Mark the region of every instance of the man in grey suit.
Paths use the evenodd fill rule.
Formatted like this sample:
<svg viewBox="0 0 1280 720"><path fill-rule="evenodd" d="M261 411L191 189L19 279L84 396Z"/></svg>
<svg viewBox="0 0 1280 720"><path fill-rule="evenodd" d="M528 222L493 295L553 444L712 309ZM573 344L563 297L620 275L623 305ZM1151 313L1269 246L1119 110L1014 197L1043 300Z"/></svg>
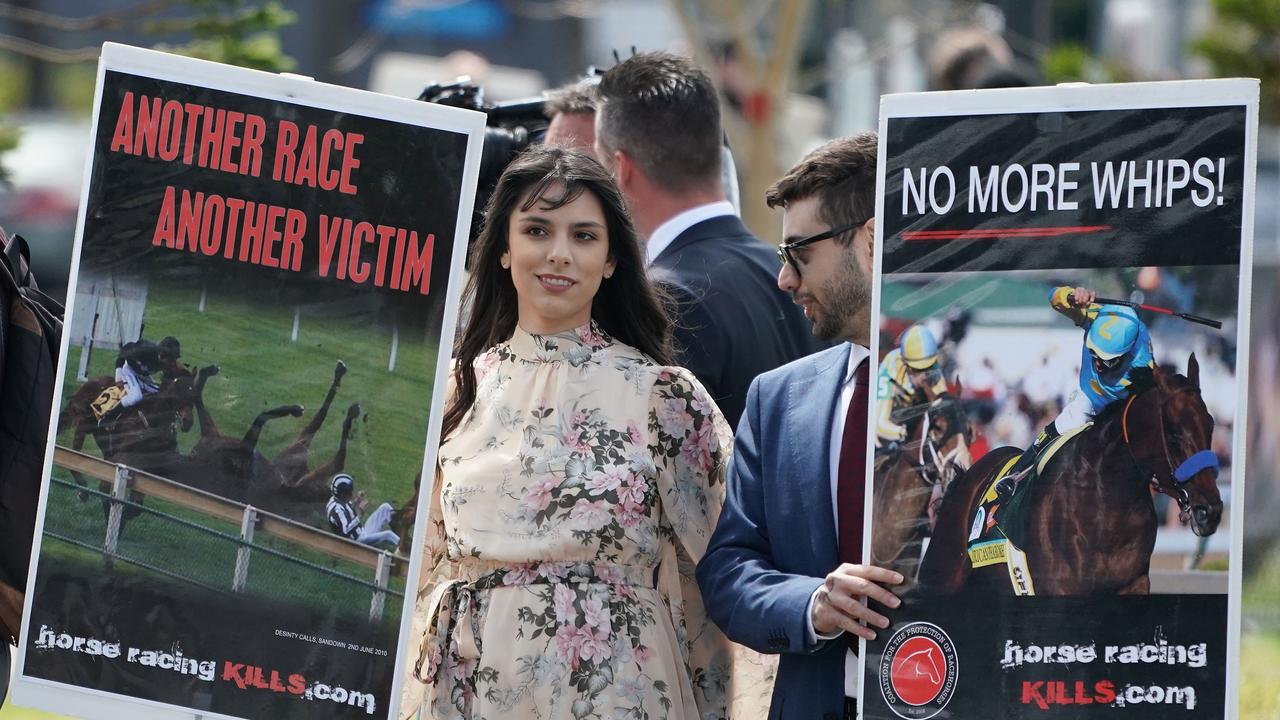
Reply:
<svg viewBox="0 0 1280 720"><path fill-rule="evenodd" d="M642 53L623 61L604 74L599 85L600 102L596 117L596 157L613 173L640 233L647 238L646 252L653 278L674 298L675 336L680 363L691 370L714 398L728 421L735 426L743 410L748 386L755 376L819 349L800 310L774 282L781 265L774 251L745 227L726 198L721 175L721 124L718 97L709 75L686 58L666 53Z"/></svg>

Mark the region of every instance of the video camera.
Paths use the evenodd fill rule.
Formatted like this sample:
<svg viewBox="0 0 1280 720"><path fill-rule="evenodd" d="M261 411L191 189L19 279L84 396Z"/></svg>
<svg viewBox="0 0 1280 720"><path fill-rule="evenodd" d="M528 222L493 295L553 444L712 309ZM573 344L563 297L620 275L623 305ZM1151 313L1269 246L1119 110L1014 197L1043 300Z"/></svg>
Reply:
<svg viewBox="0 0 1280 720"><path fill-rule="evenodd" d="M531 145L540 143L544 138L549 122L544 113L546 97L540 96L492 104L486 103L483 89L464 75L453 82L445 84L433 83L424 88L417 100L483 112L487 117L482 149L471 235L473 241L479 232L484 210L502 172L517 155Z"/></svg>
<svg viewBox="0 0 1280 720"><path fill-rule="evenodd" d="M524 149L541 141L548 126L548 119L544 116L545 97L540 96L493 104L486 104L483 89L465 75L451 83L427 85L417 100L483 112L487 117L478 187L492 187L509 162Z"/></svg>

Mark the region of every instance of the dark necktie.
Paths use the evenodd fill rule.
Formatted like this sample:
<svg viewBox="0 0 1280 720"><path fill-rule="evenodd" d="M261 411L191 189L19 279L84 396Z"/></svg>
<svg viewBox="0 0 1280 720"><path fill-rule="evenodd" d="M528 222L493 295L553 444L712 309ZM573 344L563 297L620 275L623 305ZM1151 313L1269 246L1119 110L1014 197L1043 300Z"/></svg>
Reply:
<svg viewBox="0 0 1280 720"><path fill-rule="evenodd" d="M862 560L863 515L866 486L865 476L869 362L865 358L856 368L854 376L854 391L847 412L842 435L838 468L837 494L839 559L842 563L860 564Z"/></svg>

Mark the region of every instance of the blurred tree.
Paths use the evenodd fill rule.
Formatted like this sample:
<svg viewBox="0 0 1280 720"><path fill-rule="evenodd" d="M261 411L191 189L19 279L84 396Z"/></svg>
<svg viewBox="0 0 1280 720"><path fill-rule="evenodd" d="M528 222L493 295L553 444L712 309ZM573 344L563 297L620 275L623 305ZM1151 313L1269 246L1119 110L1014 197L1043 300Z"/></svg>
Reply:
<svg viewBox="0 0 1280 720"><path fill-rule="evenodd" d="M22 64L9 53L2 53L0 57L0 114L8 114L21 107L27 95L27 83L28 79Z"/></svg>
<svg viewBox="0 0 1280 720"><path fill-rule="evenodd" d="M1123 82L1132 80L1132 74L1125 68L1117 63L1100 60L1094 56L1083 46L1071 43L1054 46L1041 58L1041 72L1047 85L1065 82L1077 82L1100 83Z"/></svg>
<svg viewBox="0 0 1280 720"><path fill-rule="evenodd" d="M804 31L813 0L667 0L681 22L699 63L713 72L724 99L724 123L742 180L740 192L742 218L747 226L761 238L777 238L779 218L763 201L766 188L781 174L777 150L779 133L787 130L780 125L781 111L796 76Z"/></svg>
<svg viewBox="0 0 1280 720"><path fill-rule="evenodd" d="M0 56L0 117L6 116L21 104L26 95L26 76L21 66L6 56ZM8 185L10 181L10 172L4 164L4 155L17 146L20 135L16 127L0 122L0 185Z"/></svg>
<svg viewBox="0 0 1280 720"><path fill-rule="evenodd" d="M4 154L16 148L20 137L20 132L18 128L6 125L0 125L0 185L7 186L10 184L10 172L3 162Z"/></svg>
<svg viewBox="0 0 1280 720"><path fill-rule="evenodd" d="M1192 51L1209 61L1216 75L1226 77L1250 77L1261 79L1260 119L1266 124L1280 124L1280 0L1213 0L1214 22L1203 36L1192 43Z"/></svg>
<svg viewBox="0 0 1280 720"><path fill-rule="evenodd" d="M283 53L279 33L280 29L295 22L298 17L276 0L259 3L253 0L186 0L185 4L198 13L192 17L169 20L156 20L143 25L144 30L155 33L190 31L193 40L181 45L156 45L157 49L207 60L273 72L290 71L296 66L295 60Z"/></svg>
<svg viewBox="0 0 1280 720"><path fill-rule="evenodd" d="M96 78L96 63L78 62L55 67L50 78L50 92L53 99L54 107L82 116L88 117L92 113Z"/></svg>
<svg viewBox="0 0 1280 720"><path fill-rule="evenodd" d="M275 73L294 69L295 61L283 52L278 30L296 21L296 14L285 9L280 0L147 0L131 6L74 18L45 12L29 0L11 3L0 3L0 18L7 18L18 31L15 35L0 34L0 46L24 60L25 67L6 56L0 56L0 113L22 106L55 107L85 115L91 110L96 72L91 61L99 55L96 45L69 50L49 44L46 39L68 34L94 33L98 41L111 39L111 30L131 26L151 34L190 33L191 40L182 45L158 44L156 49ZM17 130L0 124L0 159L17 144ZM175 5L185 6L191 15L171 18L157 17ZM8 177L0 165L0 182Z"/></svg>

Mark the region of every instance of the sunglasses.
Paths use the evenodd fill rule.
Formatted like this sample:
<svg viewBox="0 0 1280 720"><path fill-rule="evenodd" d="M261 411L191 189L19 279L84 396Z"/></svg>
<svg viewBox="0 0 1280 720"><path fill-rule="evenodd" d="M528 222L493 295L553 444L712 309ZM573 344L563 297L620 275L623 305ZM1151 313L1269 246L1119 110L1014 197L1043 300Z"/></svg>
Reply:
<svg viewBox="0 0 1280 720"><path fill-rule="evenodd" d="M799 277L801 268L800 262L793 254L793 250L824 240L833 238L860 227L871 219L868 217L853 223L832 229L788 243L782 243L778 246L777 255L785 265L790 265Z"/></svg>
<svg viewBox="0 0 1280 720"><path fill-rule="evenodd" d="M1104 359L1091 352L1091 356L1096 368L1100 370L1112 370L1121 364L1125 358L1123 354L1110 359Z"/></svg>

